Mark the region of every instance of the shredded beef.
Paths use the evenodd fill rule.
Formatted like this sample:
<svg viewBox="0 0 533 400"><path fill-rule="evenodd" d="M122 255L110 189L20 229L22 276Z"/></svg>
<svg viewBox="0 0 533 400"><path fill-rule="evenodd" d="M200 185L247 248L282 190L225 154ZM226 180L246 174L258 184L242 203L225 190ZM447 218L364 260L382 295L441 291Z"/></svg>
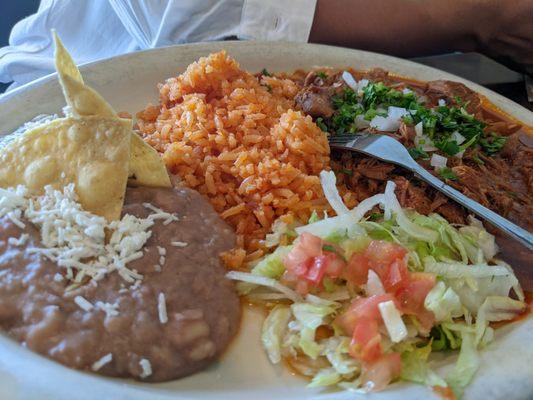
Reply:
<svg viewBox="0 0 533 400"><path fill-rule="evenodd" d="M498 154L489 156L475 148L469 148L461 158L449 156L448 164L457 176L457 180L446 181L469 197L527 229L533 227L533 136L526 133L518 123L504 119L490 108L482 106L480 96L462 83L443 80L435 80L413 88L420 94L425 96L430 104L436 105L439 99L444 99L448 105L465 105L466 109L487 124L485 131L489 133L494 132L507 138L506 144ZM337 156L337 169L345 172L339 179L353 194L350 198L359 201L384 190L384 181L394 179L397 185L397 194L403 207L412 207L423 214L438 212L452 222L464 222L466 213L461 207L398 168L371 158L346 153ZM342 70L322 69L325 75L316 70L310 72L302 82L303 86L296 98L297 103L304 112L314 117L330 117L334 112L330 97L340 94L346 86L342 78ZM400 88L404 86L405 82L382 69L376 68L365 73L353 73L356 79L366 78L372 81L381 81L388 85ZM402 121L397 132L375 132L392 136L410 148L414 146L415 129ZM434 173L434 169L430 165L429 160L418 159L419 164Z"/></svg>
<svg viewBox="0 0 533 400"><path fill-rule="evenodd" d="M333 73L329 72L320 75L318 71L311 71L305 78L303 87L295 97L296 104L307 114L315 118L321 117L328 118L335 112L331 101L332 96L342 93L343 88L345 85L341 78L339 73Z"/></svg>
<svg viewBox="0 0 533 400"><path fill-rule="evenodd" d="M457 98L459 98L462 103L466 104L466 110L475 115L479 115L481 110L481 101L479 95L470 89L462 83L444 80L428 81L425 92L426 96L436 104L439 99L444 99L449 104L457 105Z"/></svg>

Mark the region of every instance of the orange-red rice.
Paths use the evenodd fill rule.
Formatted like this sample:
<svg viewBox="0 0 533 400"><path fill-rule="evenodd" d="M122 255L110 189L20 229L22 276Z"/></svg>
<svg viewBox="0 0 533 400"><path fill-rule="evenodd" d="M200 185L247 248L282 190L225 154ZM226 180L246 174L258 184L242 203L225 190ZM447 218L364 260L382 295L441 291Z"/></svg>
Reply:
<svg viewBox="0 0 533 400"><path fill-rule="evenodd" d="M149 106L137 115L139 128L147 142L161 152L168 169L181 178L184 184L197 190L208 198L217 212L237 231L238 247L225 261L233 268L263 256L262 241L276 219L282 216L306 221L314 210L323 210L327 208L318 177L319 171L329 168L329 148L325 134L315 125L310 117L296 111L294 97L299 87L292 80L265 76L258 78L241 69L237 63L222 51L201 59L190 65L182 75L169 79L159 87L161 103L157 106Z"/></svg>

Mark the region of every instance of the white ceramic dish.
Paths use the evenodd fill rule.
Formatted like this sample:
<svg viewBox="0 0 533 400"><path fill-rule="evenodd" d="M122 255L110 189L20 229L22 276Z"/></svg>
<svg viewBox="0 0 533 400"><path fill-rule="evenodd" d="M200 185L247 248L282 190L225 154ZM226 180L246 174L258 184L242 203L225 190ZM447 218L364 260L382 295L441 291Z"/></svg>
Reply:
<svg viewBox="0 0 533 400"><path fill-rule="evenodd" d="M291 375L285 368L271 366L260 345L259 335L262 312L255 310L245 310L240 334L220 361L205 371L181 380L160 384L143 384L128 380L110 379L68 369L31 352L0 334L0 399L44 400L99 399L155 400L162 399L298 399L309 398L338 400L363 398L372 400L421 399L439 398L429 389L418 385L394 384L386 391L365 396L360 394L336 391L307 390L305 380ZM528 125L533 125L533 113L505 98L478 85L441 71L414 63L378 54L319 45L253 42L219 42L178 46L136 53L82 66L81 70L85 81L97 90L118 110L134 113L150 102L157 102L156 84L183 71L188 64L213 51L225 49L247 70L258 71L265 67L272 71L289 71L299 68L309 68L315 65L340 66L351 66L357 69L366 69L378 66L398 74L420 80L447 79L463 82L476 91L486 96L501 109ZM464 396L468 399L500 399L513 400L533 398L533 370L529 361L533 359L533 317L497 330L496 341L482 352L481 368ZM55 74L0 96L0 135L8 134L20 125L39 114L60 113L64 102ZM445 371L456 358L452 356L435 363L439 370Z"/></svg>

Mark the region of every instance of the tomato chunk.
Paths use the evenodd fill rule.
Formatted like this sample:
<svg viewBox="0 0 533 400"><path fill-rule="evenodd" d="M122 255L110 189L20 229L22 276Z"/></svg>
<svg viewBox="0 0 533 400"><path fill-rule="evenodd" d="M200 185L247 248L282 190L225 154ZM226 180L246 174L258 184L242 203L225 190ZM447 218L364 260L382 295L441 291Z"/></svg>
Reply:
<svg viewBox="0 0 533 400"><path fill-rule="evenodd" d="M364 386L371 391L378 391L383 389L394 379L400 376L401 372L401 359L399 353L390 353L383 355L373 362L364 365L361 378Z"/></svg>
<svg viewBox="0 0 533 400"><path fill-rule="evenodd" d="M367 362L371 362L377 360L380 356L382 351L381 346L381 336L379 332L379 324L375 319L369 318L362 318L358 320L353 333L351 343L349 349L349 354L355 358Z"/></svg>
<svg viewBox="0 0 533 400"><path fill-rule="evenodd" d="M378 304L385 301L394 300L391 294L374 295L367 298L361 297L354 300L347 311L340 315L335 321L348 335L352 334L357 324L360 319L372 319L382 323L381 315L379 311Z"/></svg>
<svg viewBox="0 0 533 400"><path fill-rule="evenodd" d="M294 275L301 276L305 274L311 265L311 259L322 255L322 239L309 233L303 233L299 238L297 242L291 250L285 257L283 261L288 271Z"/></svg>
<svg viewBox="0 0 533 400"><path fill-rule="evenodd" d="M409 279L409 272L404 258L394 260L390 265L384 276L379 276L382 280L384 287L387 292L391 292L395 293L402 288L408 283Z"/></svg>
<svg viewBox="0 0 533 400"><path fill-rule="evenodd" d="M365 251L364 254L369 260L371 267L376 268L387 267L398 259L403 259L407 253L407 250L398 244L382 240L374 240L369 245ZM378 274L380 273L376 270L375 270Z"/></svg>
<svg viewBox="0 0 533 400"><path fill-rule="evenodd" d="M405 287L398 291L396 295L398 302L399 308L403 313L413 315L417 317L423 328L430 329L434 321L434 315L424 307L424 301L428 293L434 286L436 282L435 276L431 274L420 272L413 272L409 274L409 280Z"/></svg>
<svg viewBox="0 0 533 400"><path fill-rule="evenodd" d="M364 254L353 254L348 263L342 276L348 281L358 286L360 286L366 283L370 266L368 258Z"/></svg>
<svg viewBox="0 0 533 400"><path fill-rule="evenodd" d="M330 261L331 256L327 255L322 255L313 258L313 261L306 274L305 277L309 282L315 285L319 285L321 283L324 276L326 272L326 269Z"/></svg>

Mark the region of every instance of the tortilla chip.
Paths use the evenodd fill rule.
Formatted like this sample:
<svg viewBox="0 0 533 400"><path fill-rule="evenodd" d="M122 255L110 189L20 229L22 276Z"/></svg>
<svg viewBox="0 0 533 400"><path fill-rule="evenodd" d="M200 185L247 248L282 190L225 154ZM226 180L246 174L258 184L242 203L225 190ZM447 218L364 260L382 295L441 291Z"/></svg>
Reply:
<svg viewBox="0 0 533 400"><path fill-rule="evenodd" d="M84 84L83 79L77 67L54 30L56 66L63 91L67 104L71 107L73 115L78 116L97 115L118 118L112 107L94 90ZM131 153L129 177L131 183L140 186L171 187L170 179L165 166L158 153L134 133L131 142Z"/></svg>
<svg viewBox="0 0 533 400"><path fill-rule="evenodd" d="M70 55L64 47L61 41L55 31L53 32L55 43L55 63L61 85L67 104L71 108L72 116L97 116L113 118L118 118L112 107L94 90L84 84L82 76Z"/></svg>
<svg viewBox="0 0 533 400"><path fill-rule="evenodd" d="M130 171L128 183L137 186L171 187L171 182L163 161L156 150L150 146L140 137L133 132L131 140L131 154L129 162L129 171Z"/></svg>
<svg viewBox="0 0 533 400"><path fill-rule="evenodd" d="M129 167L131 131L131 121L117 118L83 117L85 118L67 118L57 119L30 130L9 143L2 150L0 169L0 187L9 187L21 184L26 185L32 194L41 194L45 185L50 185L59 190L69 184L74 182L77 195L84 209L104 217L110 221L120 218L126 187Z"/></svg>

